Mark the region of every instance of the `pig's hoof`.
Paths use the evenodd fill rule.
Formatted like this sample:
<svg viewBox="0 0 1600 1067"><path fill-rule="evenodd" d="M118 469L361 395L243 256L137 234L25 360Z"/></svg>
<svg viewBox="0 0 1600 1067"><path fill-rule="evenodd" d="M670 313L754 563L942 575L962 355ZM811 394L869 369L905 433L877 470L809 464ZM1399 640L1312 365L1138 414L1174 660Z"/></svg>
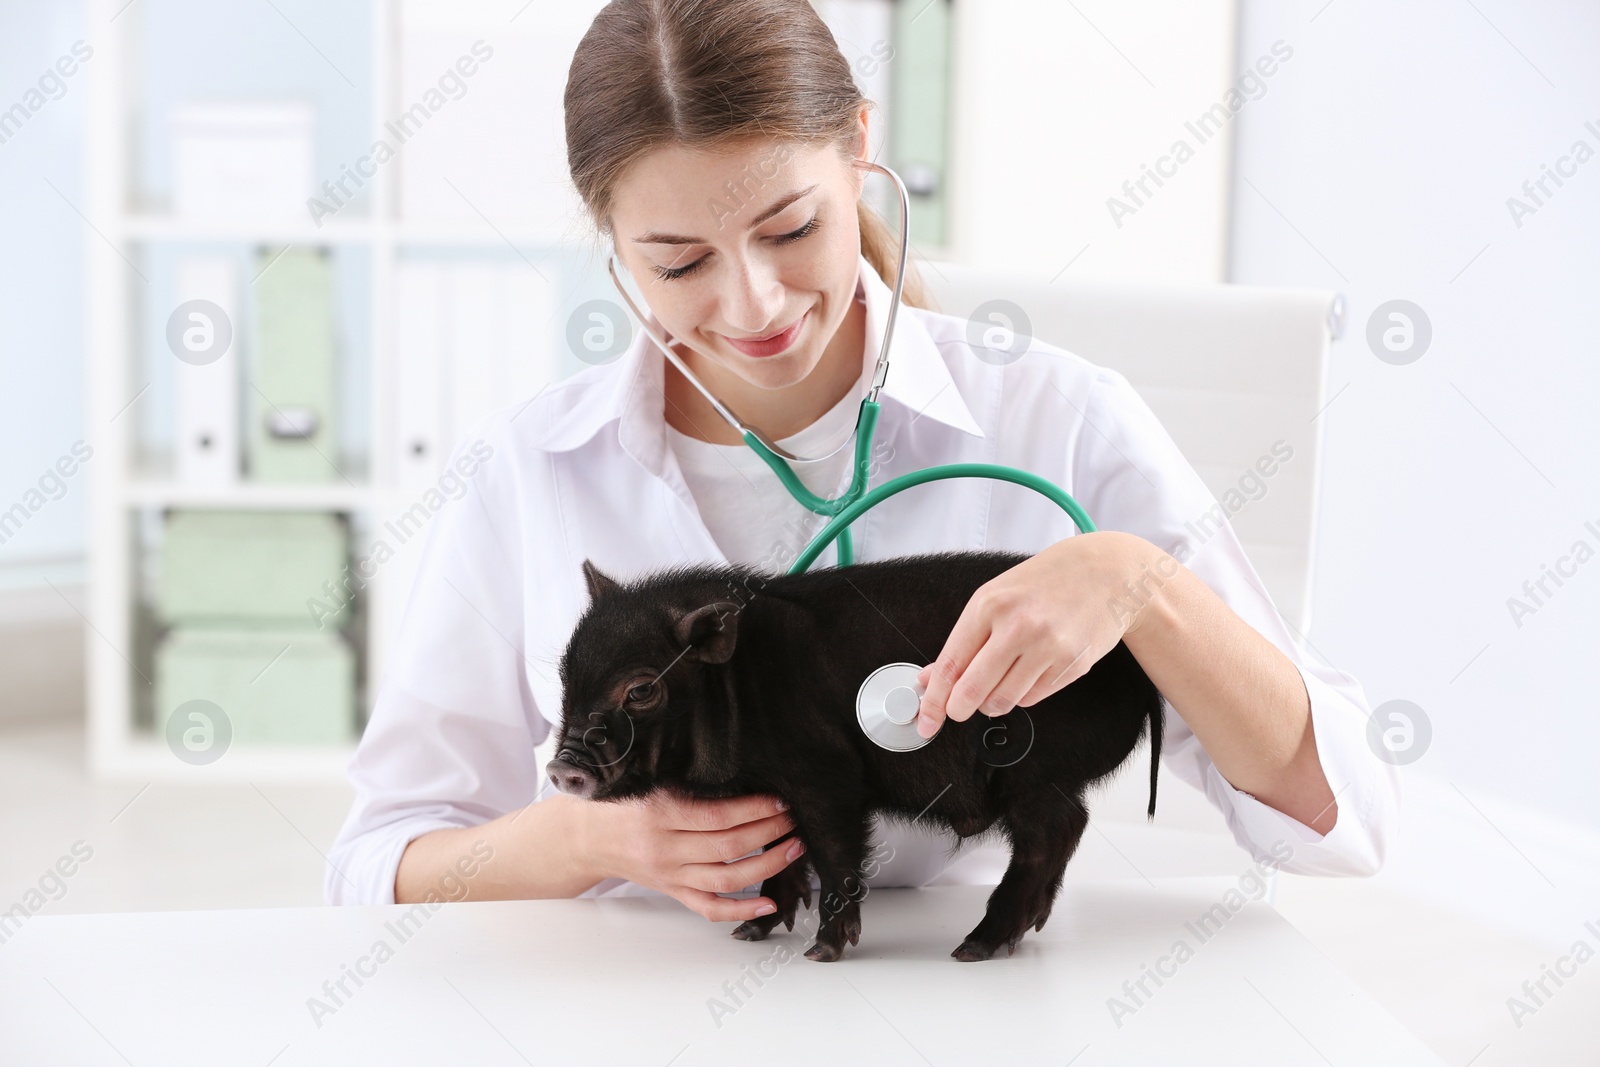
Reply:
<svg viewBox="0 0 1600 1067"><path fill-rule="evenodd" d="M973 962L991 959L998 946L975 938L969 938L956 949L952 951L951 956L962 962Z"/></svg>
<svg viewBox="0 0 1600 1067"><path fill-rule="evenodd" d="M973 962L986 960L992 957L993 949L980 943L969 940L951 952L951 956L962 962Z"/></svg>
<svg viewBox="0 0 1600 1067"><path fill-rule="evenodd" d="M730 933L733 938L745 941L762 941L768 936L769 928L757 920L747 920Z"/></svg>
<svg viewBox="0 0 1600 1067"><path fill-rule="evenodd" d="M841 958L842 952L840 948L819 941L804 953L807 958L819 962L834 962Z"/></svg>

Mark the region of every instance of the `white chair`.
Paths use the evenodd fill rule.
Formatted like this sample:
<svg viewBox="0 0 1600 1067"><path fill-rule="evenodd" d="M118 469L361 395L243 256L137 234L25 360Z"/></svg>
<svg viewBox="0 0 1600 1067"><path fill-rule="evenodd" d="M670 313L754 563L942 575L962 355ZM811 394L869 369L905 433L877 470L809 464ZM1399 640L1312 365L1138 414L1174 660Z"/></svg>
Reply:
<svg viewBox="0 0 1600 1067"><path fill-rule="evenodd" d="M1159 286L1043 280L946 263L922 263L919 269L941 311L970 319L986 302L1003 299L1021 308L1031 324L1030 335L1122 373L1140 393L1219 501L1232 490L1243 503L1229 518L1277 607L1301 635L1309 626L1323 419L1328 343L1342 331L1343 301L1338 294L1326 291L1217 285ZM1239 485L1280 439L1293 449L1293 459L1278 466L1258 499L1247 499L1256 487Z"/></svg>

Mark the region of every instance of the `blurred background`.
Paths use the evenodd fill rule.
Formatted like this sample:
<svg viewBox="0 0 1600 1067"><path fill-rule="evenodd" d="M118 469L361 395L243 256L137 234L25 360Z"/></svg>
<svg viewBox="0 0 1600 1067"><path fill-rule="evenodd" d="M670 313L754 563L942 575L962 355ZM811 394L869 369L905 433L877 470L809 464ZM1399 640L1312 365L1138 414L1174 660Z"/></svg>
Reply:
<svg viewBox="0 0 1600 1067"><path fill-rule="evenodd" d="M595 0L95 0L46 4L0 0L0 810L0 939L35 913L319 905L324 856L351 799L342 774L378 685L428 520L468 490L443 464L462 429L483 413L596 362L628 324L587 317L610 290L602 254L566 178L560 105L570 54L599 5ZM1570 2L1314 0L816 0L876 110L874 149L911 187L916 255L1047 285L1102 284L1128 290L1226 285L1317 290L1332 300L1306 644L1401 720L1404 835L1381 874L1365 881L1278 877L1277 908L1449 1063L1593 1063L1600 992L1600 717L1588 672L1600 630L1600 490L1593 414L1600 402L1594 303L1600 279L1600 5ZM1068 878L1242 872L1250 865L1200 796L1176 782L1162 788L1167 838L1142 826L1135 802L1086 843ZM74 877L40 883L57 858L88 850Z"/></svg>

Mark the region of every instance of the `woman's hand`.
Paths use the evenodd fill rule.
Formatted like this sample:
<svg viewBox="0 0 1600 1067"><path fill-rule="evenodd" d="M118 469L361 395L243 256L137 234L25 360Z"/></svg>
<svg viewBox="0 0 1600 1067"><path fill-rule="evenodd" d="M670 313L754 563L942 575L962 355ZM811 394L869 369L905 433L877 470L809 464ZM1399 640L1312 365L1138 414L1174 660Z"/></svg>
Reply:
<svg viewBox="0 0 1600 1067"><path fill-rule="evenodd" d="M730 899L716 894L732 893L776 875L802 854L805 846L797 839L755 856L738 858L769 844L793 830L795 825L775 797L757 794L717 800L692 799L667 790L659 790L642 799L588 804L588 840L604 877L620 877L671 896L712 922L742 921L773 912L777 904L769 897Z"/></svg>
<svg viewBox="0 0 1600 1067"><path fill-rule="evenodd" d="M931 737L947 718L965 722L977 709L990 716L1003 715L1016 706L1031 706L1081 677L1137 625L1139 612L1163 580L1141 564L1153 547L1133 534L1101 530L1064 539L983 584L971 598L934 663L924 668L917 678L925 688L917 724L919 736Z"/></svg>

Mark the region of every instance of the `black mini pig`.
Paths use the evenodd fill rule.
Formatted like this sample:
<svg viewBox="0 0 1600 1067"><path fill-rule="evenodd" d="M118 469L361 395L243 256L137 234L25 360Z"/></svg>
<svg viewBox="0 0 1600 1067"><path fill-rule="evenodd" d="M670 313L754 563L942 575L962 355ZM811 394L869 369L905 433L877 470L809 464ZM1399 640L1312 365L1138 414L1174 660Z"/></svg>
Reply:
<svg viewBox="0 0 1600 1067"><path fill-rule="evenodd" d="M547 772L561 791L601 801L637 797L667 786L699 799L770 793L784 799L806 853L761 887L779 910L743 923L732 936L761 941L781 921L792 931L800 899L810 908L809 864L817 869L825 906L809 959L833 962L857 939L873 813L946 826L962 839L1002 828L1012 845L1010 866L988 900L986 915L951 955L962 961L988 960L1002 944L1011 952L1028 928L1042 929L1088 821L1086 788L1123 765L1150 724L1152 742L1149 816L1153 818L1162 726L1161 695L1121 641L1080 679L1034 706L944 723L931 742L912 752L885 751L864 735L855 711L856 692L869 673L890 662L931 663L978 587L1028 557L1016 553L970 552L906 557L778 577L729 566L678 567L623 585L583 563L591 599L562 656L563 712L559 751Z"/></svg>

